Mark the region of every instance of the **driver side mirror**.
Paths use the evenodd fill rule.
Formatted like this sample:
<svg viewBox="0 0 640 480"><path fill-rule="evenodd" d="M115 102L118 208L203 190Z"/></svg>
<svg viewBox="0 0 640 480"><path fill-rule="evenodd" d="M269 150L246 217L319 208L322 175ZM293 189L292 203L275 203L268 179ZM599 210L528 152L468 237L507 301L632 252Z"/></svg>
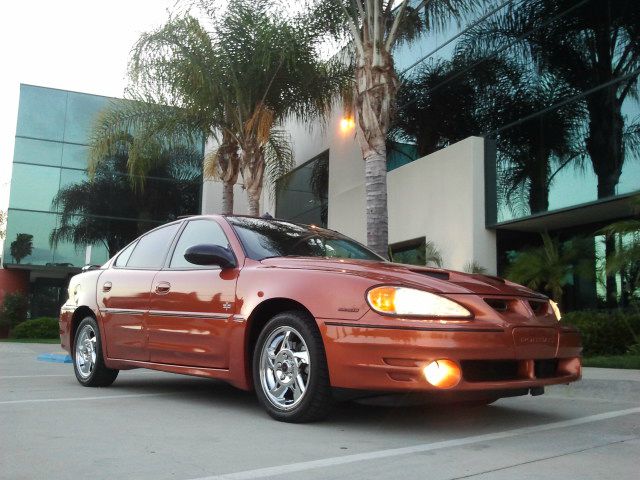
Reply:
<svg viewBox="0 0 640 480"><path fill-rule="evenodd" d="M200 244L188 248L184 253L184 257L188 262L196 265L207 266L216 265L221 267L222 269L235 268L237 264L235 257L229 249L217 245L209 244Z"/></svg>

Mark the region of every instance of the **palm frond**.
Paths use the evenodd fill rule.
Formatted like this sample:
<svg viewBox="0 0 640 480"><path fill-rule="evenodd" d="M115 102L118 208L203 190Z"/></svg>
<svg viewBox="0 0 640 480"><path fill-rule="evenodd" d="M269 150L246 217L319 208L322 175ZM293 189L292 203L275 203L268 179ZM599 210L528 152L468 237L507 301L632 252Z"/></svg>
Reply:
<svg viewBox="0 0 640 480"><path fill-rule="evenodd" d="M272 129L267 142L264 147L265 169L265 176L267 180L270 198L274 202L277 189L277 182L293 169L295 162L294 153L292 147L290 134L286 130L280 129Z"/></svg>

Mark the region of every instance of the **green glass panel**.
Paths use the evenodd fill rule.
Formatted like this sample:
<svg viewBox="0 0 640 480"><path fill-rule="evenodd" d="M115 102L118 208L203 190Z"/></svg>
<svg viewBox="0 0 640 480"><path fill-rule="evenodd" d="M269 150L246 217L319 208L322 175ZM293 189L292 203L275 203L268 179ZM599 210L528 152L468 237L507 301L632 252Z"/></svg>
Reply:
<svg viewBox="0 0 640 480"><path fill-rule="evenodd" d="M13 168L11 185L10 200L9 204L10 208L14 208L45 211L51 211L51 202L58 191L60 179L60 168L20 164L14 164Z"/></svg>
<svg viewBox="0 0 640 480"><path fill-rule="evenodd" d="M15 137L14 162L57 166L61 165L61 161L63 144L58 142L39 140L19 137Z"/></svg>
<svg viewBox="0 0 640 480"><path fill-rule="evenodd" d="M62 157L62 166L68 168L87 169L88 163L88 147L84 145L79 145L66 143L63 144Z"/></svg>
<svg viewBox="0 0 640 480"><path fill-rule="evenodd" d="M98 113L107 105L109 99L102 97L86 94L70 92L69 96L64 135L64 141L69 142L87 144L91 129Z"/></svg>
<svg viewBox="0 0 640 480"><path fill-rule="evenodd" d="M327 208L329 154L325 152L314 159L295 169L278 181L276 199L276 217L282 219L300 223L317 225L323 227L327 225Z"/></svg>
<svg viewBox="0 0 640 480"><path fill-rule="evenodd" d="M53 252L49 245L49 236L56 224L56 215L50 213L30 212L20 211L9 209L8 216L6 237L4 245L4 254L3 256L5 264L44 265L49 264L53 262ZM16 241L18 234L25 234L33 236L31 243L32 246L31 253L27 253L24 257L18 260L12 257L11 252L11 244Z"/></svg>
<svg viewBox="0 0 640 480"><path fill-rule="evenodd" d="M59 141L63 139L67 96L67 92L46 88L22 85L20 93L20 100L16 132L17 136L31 137Z"/></svg>
<svg viewBox="0 0 640 480"><path fill-rule="evenodd" d="M70 266L81 267L85 265L87 246L83 245L78 245L76 246L71 243L66 242L58 244L53 253L53 262L58 266ZM108 254L104 245L100 244L91 245L90 264L104 264L108 258Z"/></svg>
<svg viewBox="0 0 640 480"><path fill-rule="evenodd" d="M81 170L61 169L60 178L60 190L69 186L82 183L88 180L88 176L86 172Z"/></svg>

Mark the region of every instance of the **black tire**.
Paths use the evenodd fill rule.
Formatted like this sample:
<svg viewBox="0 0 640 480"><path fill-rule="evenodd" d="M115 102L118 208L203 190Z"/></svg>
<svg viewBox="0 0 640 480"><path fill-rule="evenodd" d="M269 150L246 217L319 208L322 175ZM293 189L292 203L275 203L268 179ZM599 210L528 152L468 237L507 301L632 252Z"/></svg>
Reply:
<svg viewBox="0 0 640 480"><path fill-rule="evenodd" d="M87 387L105 387L111 385L115 380L118 375L119 371L114 369L110 369L105 366L102 351L102 343L99 328L95 319L91 317L86 317L80 323L76 331L71 354L76 377L80 384ZM94 355L89 351L84 351L77 349L78 341L87 340L93 344L93 351ZM92 358L91 362L84 362L88 358Z"/></svg>
<svg viewBox="0 0 640 480"><path fill-rule="evenodd" d="M333 404L326 358L322 338L315 324L315 320L303 311L287 311L274 316L265 326L258 337L253 354L253 382L258 399L270 416L279 421L294 423L305 423L319 420L326 416ZM283 365L292 359L296 364L292 367L281 367L283 372L291 368L291 378L297 373L306 378L306 388L295 405L288 406L277 405L278 400L267 393L269 379L274 382L276 369L262 369L263 361L267 361L263 356L265 345L272 335L276 335L276 342L280 333L286 334L286 329L291 329L293 344L290 349L284 349L282 343L273 364ZM287 357L286 350L293 352L301 349L308 351L308 363L305 365L303 360ZM282 401L296 402L293 391L297 389L292 387L284 392ZM304 342L298 342L294 339L299 336ZM302 345L306 343L306 350ZM286 396L292 397L289 401Z"/></svg>

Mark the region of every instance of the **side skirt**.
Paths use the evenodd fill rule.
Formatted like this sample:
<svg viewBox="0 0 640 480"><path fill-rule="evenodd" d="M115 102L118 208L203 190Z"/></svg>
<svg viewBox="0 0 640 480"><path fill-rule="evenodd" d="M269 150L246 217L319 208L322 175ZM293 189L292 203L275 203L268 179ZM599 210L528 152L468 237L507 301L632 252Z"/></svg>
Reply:
<svg viewBox="0 0 640 480"><path fill-rule="evenodd" d="M172 373L201 377L219 379L228 381L233 384L230 380L230 373L228 369L223 369L167 364L134 360L107 358L105 362L109 368L124 370L138 368L142 368Z"/></svg>

